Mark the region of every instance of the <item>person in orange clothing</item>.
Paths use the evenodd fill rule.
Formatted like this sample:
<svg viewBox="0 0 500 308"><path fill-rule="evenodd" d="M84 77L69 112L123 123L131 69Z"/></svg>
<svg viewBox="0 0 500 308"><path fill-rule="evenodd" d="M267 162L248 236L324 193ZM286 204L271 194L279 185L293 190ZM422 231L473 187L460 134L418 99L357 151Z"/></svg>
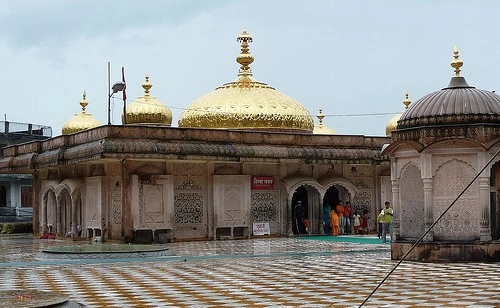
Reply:
<svg viewBox="0 0 500 308"><path fill-rule="evenodd" d="M332 209L330 213L330 224L333 236L338 236L339 234L339 217L337 214L335 209Z"/></svg>
<svg viewBox="0 0 500 308"><path fill-rule="evenodd" d="M338 226L339 224L339 233L342 234L345 232L344 227L344 207L342 203L343 202L339 200L335 208L339 221Z"/></svg>

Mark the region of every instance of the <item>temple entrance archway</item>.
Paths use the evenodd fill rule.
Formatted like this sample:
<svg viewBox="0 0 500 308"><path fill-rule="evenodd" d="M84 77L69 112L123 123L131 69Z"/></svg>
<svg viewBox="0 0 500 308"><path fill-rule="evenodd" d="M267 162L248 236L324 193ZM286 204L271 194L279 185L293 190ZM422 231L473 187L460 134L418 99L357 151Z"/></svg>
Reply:
<svg viewBox="0 0 500 308"><path fill-rule="evenodd" d="M321 198L320 192L314 187L309 185L303 185L296 188L293 194L291 203L292 223L292 230L294 235L315 234L320 234L320 229L322 225L322 217L320 214L322 208L320 200ZM307 233L304 221L307 217L310 225ZM297 206L300 200L301 206Z"/></svg>

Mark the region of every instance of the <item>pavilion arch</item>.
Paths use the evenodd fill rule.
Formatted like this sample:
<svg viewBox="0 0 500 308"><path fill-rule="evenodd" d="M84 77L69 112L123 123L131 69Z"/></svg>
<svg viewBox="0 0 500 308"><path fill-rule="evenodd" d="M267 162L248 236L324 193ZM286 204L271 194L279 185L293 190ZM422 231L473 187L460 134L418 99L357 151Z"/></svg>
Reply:
<svg viewBox="0 0 500 308"><path fill-rule="evenodd" d="M450 138L448 139L443 139L436 141L430 143L426 145L425 146L422 150L428 150L444 144L451 143L455 143L459 142L459 144L463 145L469 148L482 148L480 149L485 150L487 149L486 145L476 140L469 138L459 138L461 139L454 138Z"/></svg>
<svg viewBox="0 0 500 308"><path fill-rule="evenodd" d="M39 195L40 201L40 207L39 226L40 230L37 230L42 234L55 231L55 229L57 222L57 199L56 190L59 183L58 181L47 181L42 184L41 191Z"/></svg>
<svg viewBox="0 0 500 308"><path fill-rule="evenodd" d="M414 149L415 150L420 153L424 148L424 145L419 142L413 141L396 141L382 148L381 156L382 155L388 155L392 153L401 147L407 145Z"/></svg>

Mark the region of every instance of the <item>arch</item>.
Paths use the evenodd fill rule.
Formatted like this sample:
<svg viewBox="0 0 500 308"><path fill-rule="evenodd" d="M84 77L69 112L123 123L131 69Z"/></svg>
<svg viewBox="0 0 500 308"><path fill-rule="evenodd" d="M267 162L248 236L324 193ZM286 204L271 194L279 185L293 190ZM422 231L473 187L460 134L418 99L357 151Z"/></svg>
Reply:
<svg viewBox="0 0 500 308"><path fill-rule="evenodd" d="M319 192L321 196L325 194L325 189L316 179L308 177L299 177L296 176L292 177L288 177L283 179L282 181L288 194L288 200L292 200L294 192L296 191L298 187L306 185L310 186L314 188Z"/></svg>
<svg viewBox="0 0 500 308"><path fill-rule="evenodd" d="M433 148L442 146L443 144L452 143L456 146L457 142L461 145L462 145L468 148L481 148L482 150L486 150L487 148L484 144L476 140L469 138L459 138L461 139L453 138L448 138L446 139L440 139L429 143L425 145L422 151L431 149Z"/></svg>
<svg viewBox="0 0 500 308"><path fill-rule="evenodd" d="M77 179L66 179L57 185L57 186L55 190L56 195L59 196L66 189L71 197L72 199L76 197L80 190L82 185L84 185L84 181Z"/></svg>
<svg viewBox="0 0 500 308"><path fill-rule="evenodd" d="M353 196L357 194L358 190L356 186L350 181L346 178L342 177L325 177L320 180L320 185L325 188L325 194L330 187L335 186L341 186L347 189L350 195Z"/></svg>
<svg viewBox="0 0 500 308"><path fill-rule="evenodd" d="M385 155L389 155L395 152L401 147L407 145L415 150L420 153L425 147L424 145L419 142L413 141L396 141L386 145L384 145L381 150L381 155L383 156Z"/></svg>

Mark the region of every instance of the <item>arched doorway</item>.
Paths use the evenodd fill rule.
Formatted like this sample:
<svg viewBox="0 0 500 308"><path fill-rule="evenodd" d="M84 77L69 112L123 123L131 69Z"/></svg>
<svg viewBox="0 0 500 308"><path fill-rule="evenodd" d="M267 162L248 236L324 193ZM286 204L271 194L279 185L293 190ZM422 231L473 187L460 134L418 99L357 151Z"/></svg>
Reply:
<svg viewBox="0 0 500 308"><path fill-rule="evenodd" d="M322 208L320 200L320 194L316 188L309 185L301 185L293 193L291 206L292 220L292 230L294 235L317 234L321 234L320 229L322 225L322 216L319 214ZM307 233L304 222L304 218L308 220L310 225ZM301 206L298 206L300 201Z"/></svg>
<svg viewBox="0 0 500 308"><path fill-rule="evenodd" d="M348 189L343 186L338 184L334 184L327 189L323 198L322 203L323 207L322 212L322 222L323 230L325 234L331 234L332 232L330 224L330 212L340 200L344 205L346 201L351 201L351 195Z"/></svg>

